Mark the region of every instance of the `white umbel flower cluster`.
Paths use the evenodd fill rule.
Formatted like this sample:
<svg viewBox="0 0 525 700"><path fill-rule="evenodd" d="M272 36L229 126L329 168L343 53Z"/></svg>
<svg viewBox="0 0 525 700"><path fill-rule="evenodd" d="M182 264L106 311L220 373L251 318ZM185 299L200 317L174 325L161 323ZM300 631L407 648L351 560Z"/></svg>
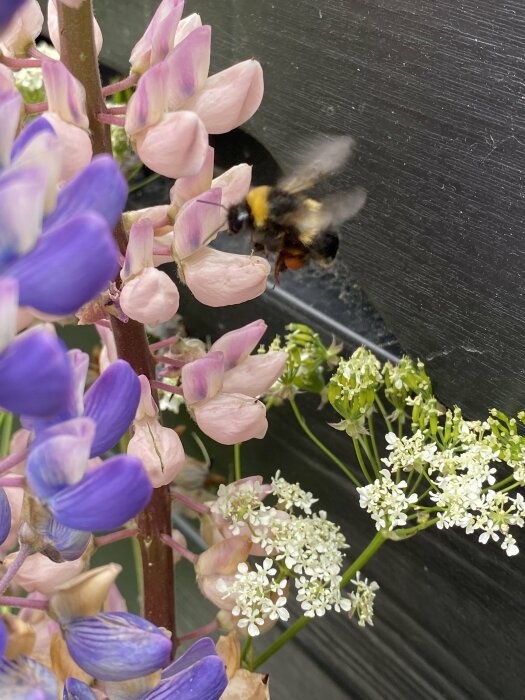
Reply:
<svg viewBox="0 0 525 700"><path fill-rule="evenodd" d="M367 624L373 626L374 602L379 585L374 581L368 582L367 578L361 579L359 570L352 582L355 586L355 590L350 593L349 598L351 606L349 612L350 617L355 615L357 619L358 625L363 627Z"/></svg>
<svg viewBox="0 0 525 700"><path fill-rule="evenodd" d="M379 471L381 478L376 480L371 484L356 489L360 497L360 507L366 510L375 522L377 531L391 531L400 526L405 526L407 522L407 512L411 506L417 502L419 496L415 493L407 494L407 482L403 480L396 483L392 478L391 472L386 468Z"/></svg>
<svg viewBox="0 0 525 700"><path fill-rule="evenodd" d="M305 491L297 484L290 484L277 473L270 486L263 485L258 481L248 480L220 488L217 501L211 506L212 511L226 521L233 534L248 533L254 545L267 553L264 561L253 568L245 562L239 564L233 581L223 579L220 583L220 592L227 598L236 600L232 613L238 620L238 627L247 628L249 636L257 636L267 620L288 619L289 614L285 606L289 580L294 579L297 599L306 616L322 616L327 610L350 611L351 601L341 594L341 569L343 562L343 550L348 547L340 528L328 519L324 511L312 514L311 507L316 502L311 493ZM278 501L275 506L262 504L262 500L269 493Z"/></svg>

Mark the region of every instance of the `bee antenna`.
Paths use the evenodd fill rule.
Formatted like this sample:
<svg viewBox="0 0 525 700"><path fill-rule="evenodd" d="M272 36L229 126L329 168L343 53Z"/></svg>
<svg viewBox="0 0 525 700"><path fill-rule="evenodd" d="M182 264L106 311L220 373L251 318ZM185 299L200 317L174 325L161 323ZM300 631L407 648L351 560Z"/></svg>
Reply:
<svg viewBox="0 0 525 700"><path fill-rule="evenodd" d="M207 200L196 200L197 202L202 203L206 203L211 205L218 206L222 208L226 211L228 211L228 208L224 205L221 203L219 203Z"/></svg>

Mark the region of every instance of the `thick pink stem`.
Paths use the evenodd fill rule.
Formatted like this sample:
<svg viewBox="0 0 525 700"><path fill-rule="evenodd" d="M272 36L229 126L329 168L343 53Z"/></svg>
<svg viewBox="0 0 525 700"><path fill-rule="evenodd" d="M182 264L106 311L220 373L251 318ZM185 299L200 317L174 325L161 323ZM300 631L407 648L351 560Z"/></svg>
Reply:
<svg viewBox="0 0 525 700"><path fill-rule="evenodd" d="M36 600L28 598L8 596L0 596L0 606L14 607L19 608L27 608L47 611L48 605L48 600Z"/></svg>
<svg viewBox="0 0 525 700"><path fill-rule="evenodd" d="M188 508L198 513L202 514L206 514L210 512L210 508L204 504L195 501L188 496L179 492L172 490L171 493L171 498L180 502Z"/></svg>
<svg viewBox="0 0 525 700"><path fill-rule="evenodd" d="M109 96L127 89L134 86L138 81L139 77L136 73L131 73L128 77L118 82L107 85L102 88L102 94L105 96Z"/></svg>
<svg viewBox="0 0 525 700"><path fill-rule="evenodd" d="M179 543L170 536L162 533L161 537L162 541L168 546L182 555L186 559L192 563L195 564L198 558L198 555L192 552Z"/></svg>
<svg viewBox="0 0 525 700"><path fill-rule="evenodd" d="M32 551L28 544L21 544L20 548L14 560L0 580L0 595L7 589L16 574Z"/></svg>
<svg viewBox="0 0 525 700"><path fill-rule="evenodd" d="M111 533L101 536L95 538L95 544L98 548L108 544L129 538L137 536L139 532L139 528L130 528L128 529L122 530Z"/></svg>
<svg viewBox="0 0 525 700"><path fill-rule="evenodd" d="M27 449L11 455L1 460L0 461L0 474L6 473L25 460L30 450Z"/></svg>
<svg viewBox="0 0 525 700"><path fill-rule="evenodd" d="M124 127L125 122L124 118L114 115L106 113L98 113L97 116L98 121L104 124Z"/></svg>
<svg viewBox="0 0 525 700"><path fill-rule="evenodd" d="M193 631L178 637L179 643L183 643L187 641L205 636L210 634L214 632L219 628L218 621L215 619L209 623Z"/></svg>
<svg viewBox="0 0 525 700"><path fill-rule="evenodd" d="M182 388L168 384L163 383L155 380L151 380L150 383L151 387L155 389L164 391L178 395L183 395Z"/></svg>

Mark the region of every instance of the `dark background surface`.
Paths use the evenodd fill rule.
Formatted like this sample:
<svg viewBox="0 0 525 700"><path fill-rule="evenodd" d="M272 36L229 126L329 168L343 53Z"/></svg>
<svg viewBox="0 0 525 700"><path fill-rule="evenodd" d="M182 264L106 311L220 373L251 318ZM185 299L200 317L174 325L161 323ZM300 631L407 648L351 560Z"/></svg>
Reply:
<svg viewBox="0 0 525 700"><path fill-rule="evenodd" d="M234 311L210 311L183 295L182 308L190 331L212 336L262 316L277 333L291 320L303 320L352 344L362 342L356 334L396 355L403 350L424 359L442 402L462 405L471 416L483 415L492 404L512 412L524 406L523 339L523 193L521 171L524 158L525 4L516 0L340 0L287 2L276 0L191 0L186 7L213 25L213 72L254 55L265 68L266 92L262 107L245 129L272 157L264 157L249 139L238 139L239 160L253 158L258 181L291 160L302 139L316 133L350 134L357 140L357 153L347 172L327 184L327 192L361 183L369 194L365 210L343 230L342 252L332 271L319 275L312 268L283 278L282 287ZM380 583L374 629L362 630L342 616L328 616L310 627L267 668L272 674L272 698L404 700L469 698L517 700L525 696L525 670L523 666L525 557L508 558L495 546L482 546L462 534L431 531L401 544L387 544L365 572ZM270 474L280 467L290 481L298 479L318 496L332 519L342 523L355 556L374 534L367 516L359 510L355 494L294 425L292 413L285 407L271 413L271 439L243 447L243 463L250 471ZM156 6L156 1L94 1L106 40L102 58L111 67L125 71L130 50ZM347 461L350 457L346 440L325 425L332 416L316 412L316 401L301 400L313 428ZM178 617L184 633L211 615L198 598L181 587ZM218 160L226 165L232 155L230 143L217 142Z"/></svg>

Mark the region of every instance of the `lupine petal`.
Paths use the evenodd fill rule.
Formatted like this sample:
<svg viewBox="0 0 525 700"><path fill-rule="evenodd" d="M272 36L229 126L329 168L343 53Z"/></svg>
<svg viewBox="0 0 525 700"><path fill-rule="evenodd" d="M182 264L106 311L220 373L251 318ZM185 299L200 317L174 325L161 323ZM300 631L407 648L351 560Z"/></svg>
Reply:
<svg viewBox="0 0 525 700"><path fill-rule="evenodd" d="M252 166L245 163L241 163L231 168L212 180L211 187L220 187L222 191L222 204L227 207L240 202L244 199L250 188L252 172Z"/></svg>
<svg viewBox="0 0 525 700"><path fill-rule="evenodd" d="M128 445L127 454L137 457L142 461L152 483L155 488L171 483L182 469L185 461L185 455L181 441L177 433L172 429L160 425L157 419L153 418L135 423L135 432Z"/></svg>
<svg viewBox="0 0 525 700"><path fill-rule="evenodd" d="M125 120L125 130L129 138L135 137L139 132L160 122L166 110L167 98L168 67L165 62L161 62L148 70L139 80L135 91L128 103Z"/></svg>
<svg viewBox="0 0 525 700"><path fill-rule="evenodd" d="M121 273L121 277L124 281L131 276L137 275L146 267L153 266L153 248L154 230L152 222L147 218L143 218L133 223L129 232L128 241L124 263Z"/></svg>
<svg viewBox="0 0 525 700"><path fill-rule="evenodd" d="M37 0L29 0L28 2L22 3L17 3L17 10L8 25L3 27L0 42L7 55L25 55L30 45L33 44L37 36L41 33L44 19L43 15ZM13 0L7 0L7 6L12 5ZM2 0L2 5L6 4L6 0Z"/></svg>
<svg viewBox="0 0 525 700"><path fill-rule="evenodd" d="M18 301L18 285L15 279L3 276L0 280L0 353L6 348L16 335L17 323Z"/></svg>
<svg viewBox="0 0 525 700"><path fill-rule="evenodd" d="M155 63L164 58L162 54L167 39L167 35L173 35L173 37L184 8L184 0L162 0L143 35L131 50L130 61L133 73L142 73ZM168 26L158 27L168 21ZM152 58L152 50L156 57Z"/></svg>
<svg viewBox="0 0 525 700"><path fill-rule="evenodd" d="M49 417L63 410L67 405L71 382L71 372L64 345L55 335L42 331L31 331L14 340L0 356L0 406L14 413L44 418Z"/></svg>
<svg viewBox="0 0 525 700"><path fill-rule="evenodd" d="M10 700L56 700L58 696L58 685L55 677L51 670L29 657L20 656L13 660L0 659L0 687L3 697Z"/></svg>
<svg viewBox="0 0 525 700"><path fill-rule="evenodd" d="M171 700L177 697L194 700L219 700L228 683L224 663L218 656L207 656L199 661L168 679L163 681L153 690L144 696L142 700Z"/></svg>
<svg viewBox="0 0 525 700"><path fill-rule="evenodd" d="M197 402L210 399L220 391L224 370L224 357L222 353L218 352L209 353L204 357L195 360L184 365L181 372L183 390L185 399L190 405Z"/></svg>
<svg viewBox="0 0 525 700"><path fill-rule="evenodd" d="M217 656L215 644L211 638L207 637L200 639L196 642L172 663L163 670L162 675L162 679L164 680L174 675L191 666L198 661L208 656Z"/></svg>
<svg viewBox="0 0 525 700"><path fill-rule="evenodd" d="M0 165L5 166L9 164L12 145L17 131L20 120L23 101L20 93L17 91L5 93L0 96L0 122L2 125L0 132ZM0 5L1 8L6 3L2 2Z"/></svg>
<svg viewBox="0 0 525 700"><path fill-rule="evenodd" d="M141 462L136 458L119 455L107 460L87 473L83 480L75 485L64 489L48 500L48 504L57 520L74 529L89 531L109 530L119 527L139 514L149 502L152 492L151 483Z"/></svg>
<svg viewBox="0 0 525 700"><path fill-rule="evenodd" d="M245 302L261 295L266 289L266 282L272 268L266 259L256 256L240 255L216 250L211 248L202 248L184 261L183 272L185 282L196 299L202 303L212 307L228 306Z"/></svg>
<svg viewBox="0 0 525 700"><path fill-rule="evenodd" d="M1 234L0 251L0 270L14 260L17 256L28 253L33 247L41 231L46 191L46 173L44 169L34 166L8 171L2 178L0 184L0 230Z"/></svg>
<svg viewBox="0 0 525 700"><path fill-rule="evenodd" d="M205 84L209 72L211 45L211 28L208 24L197 28L175 46L166 59L169 71L167 87L167 111L175 111L189 98Z"/></svg>
<svg viewBox="0 0 525 700"><path fill-rule="evenodd" d="M45 87L49 111L57 114L64 121L86 130L90 127L86 111L86 93L83 84L76 78L72 74L61 61L42 59L42 75Z"/></svg>
<svg viewBox="0 0 525 700"><path fill-rule="evenodd" d="M247 358L259 343L267 328L267 324L261 319L260 319L225 334L212 344L210 351L218 351L223 352L226 372Z"/></svg>
<svg viewBox="0 0 525 700"><path fill-rule="evenodd" d="M205 160L202 167L196 174L182 178L177 179L170 191L170 214L175 218L174 216L184 203L210 189L212 180L214 163L214 149L209 146Z"/></svg>
<svg viewBox="0 0 525 700"><path fill-rule="evenodd" d="M174 178L182 177L195 174L202 166L206 157L208 145L208 134L203 123L193 111L177 111L166 115L155 125L137 134L135 146L138 154L145 165L156 172L167 177Z"/></svg>
<svg viewBox="0 0 525 700"><path fill-rule="evenodd" d="M95 421L97 428L91 451L91 457L98 456L115 445L132 423L140 400L140 383L138 377L127 362L123 360L118 360L109 366L84 395L84 415L91 418Z"/></svg>
<svg viewBox="0 0 525 700"><path fill-rule="evenodd" d="M180 21L178 25L174 40L174 46L181 42L198 27L202 26L202 22L199 14L193 13Z"/></svg>
<svg viewBox="0 0 525 700"><path fill-rule="evenodd" d="M91 533L72 529L67 527L59 522L49 514L45 521L39 520L38 527L35 528L44 540L44 545L40 551L53 561L59 563L68 561L72 562L78 560L84 553L91 539ZM31 524L35 527L34 523Z"/></svg>
<svg viewBox="0 0 525 700"><path fill-rule="evenodd" d="M251 59L237 64L208 78L202 90L191 100L185 105L185 109L192 109L197 113L204 123L208 132L212 134L224 133L238 127L250 118L258 108L262 100L264 89L263 75L261 65L255 60Z"/></svg>
<svg viewBox="0 0 525 700"><path fill-rule="evenodd" d="M28 556L17 572L13 580L16 584L23 587L26 591L31 592L36 591L50 597L57 586L80 574L83 570L85 566L85 560L81 558L71 561L67 561L58 563L53 561L43 554L38 553ZM5 560L6 564L11 563L16 554L11 554Z"/></svg>
<svg viewBox="0 0 525 700"><path fill-rule="evenodd" d="M96 700L97 696L93 692L85 683L75 678L68 678L65 683L64 687L63 700Z"/></svg>
<svg viewBox="0 0 525 700"><path fill-rule="evenodd" d="M0 621L0 657L3 657L8 641L8 635L5 623L1 618Z"/></svg>
<svg viewBox="0 0 525 700"><path fill-rule="evenodd" d="M4 30L7 27L11 20L27 0L3 0L0 6L0 32Z"/></svg>
<svg viewBox="0 0 525 700"><path fill-rule="evenodd" d="M96 427L94 421L89 418L77 418L55 426L40 436L39 444L32 448L27 461L27 477L29 485L38 498L43 499L51 497L61 489L79 482L85 474Z"/></svg>
<svg viewBox="0 0 525 700"><path fill-rule="evenodd" d="M53 127L51 125L47 120L41 117L38 117L24 128L22 132L17 137L13 144L11 152L11 160L15 160L26 147L28 143L40 133L44 131L45 132L54 133Z"/></svg>
<svg viewBox="0 0 525 700"><path fill-rule="evenodd" d="M56 208L45 220L45 226L47 230L65 223L79 214L85 212L95 212L105 219L110 229L113 229L119 219L127 197L127 184L115 160L107 155L100 155L95 157L87 167L61 189L58 196Z"/></svg>
<svg viewBox="0 0 525 700"><path fill-rule="evenodd" d="M175 221L174 230L173 252L177 259L182 261L208 243L215 237L225 220L225 215L221 205L221 190L217 188L206 191L193 200L187 202L180 210Z"/></svg>
<svg viewBox="0 0 525 700"><path fill-rule="evenodd" d="M11 510L9 501L3 488L0 488L0 544L3 544L9 535L11 527Z"/></svg>
<svg viewBox="0 0 525 700"><path fill-rule="evenodd" d="M179 293L177 287L171 278L164 272L153 267L147 267L136 277L128 281L121 291L119 300L122 311L130 318L147 325L154 326L164 323L172 319L179 307Z"/></svg>
<svg viewBox="0 0 525 700"><path fill-rule="evenodd" d="M250 397L240 394L226 394L220 393L212 399L194 407L195 419L198 425L205 434L221 444L230 445L254 438L262 439L265 435L268 427L264 404Z"/></svg>
<svg viewBox="0 0 525 700"><path fill-rule="evenodd" d="M81 214L55 229L40 238L37 244L30 253L16 261L10 268L9 274L18 280L20 291L20 305L30 306L42 312L57 315L65 315L73 313L104 290L115 275L118 268L118 250L106 222L97 214Z"/></svg>
<svg viewBox="0 0 525 700"><path fill-rule="evenodd" d="M61 183L69 180L88 166L91 161L93 153L91 140L88 132L76 125L63 120L59 115L52 112L46 112L41 116L50 123L67 156L63 159L59 177Z"/></svg>
<svg viewBox="0 0 525 700"><path fill-rule="evenodd" d="M123 681L149 674L165 666L169 659L172 645L168 637L156 626L137 616L129 613L107 613L90 617L74 618L65 627L65 637L69 652L77 664L88 673L100 680Z"/></svg>
<svg viewBox="0 0 525 700"><path fill-rule="evenodd" d="M165 59L167 55L174 45L175 38L177 27L183 11L184 2L178 2L172 10L165 17L160 20L154 30L151 44L150 65L153 65Z"/></svg>
<svg viewBox="0 0 525 700"><path fill-rule="evenodd" d="M248 356L242 363L225 373L223 387L224 393L239 393L251 396L259 396L268 390L281 375L284 369L288 356L285 351L271 352L260 355Z"/></svg>

